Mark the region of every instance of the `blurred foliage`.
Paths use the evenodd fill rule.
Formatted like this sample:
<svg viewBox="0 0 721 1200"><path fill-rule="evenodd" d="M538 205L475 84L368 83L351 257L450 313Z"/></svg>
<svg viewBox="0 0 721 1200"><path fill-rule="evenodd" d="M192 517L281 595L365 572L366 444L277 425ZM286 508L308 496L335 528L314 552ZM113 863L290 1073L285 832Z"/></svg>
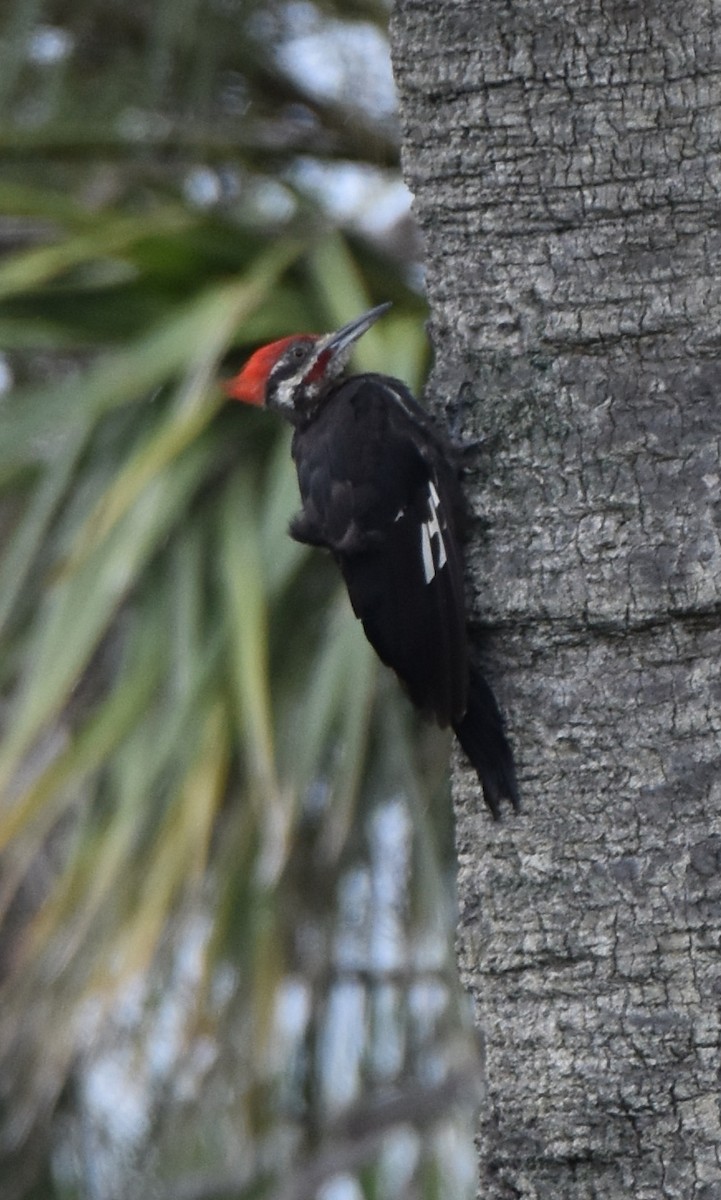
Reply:
<svg viewBox="0 0 721 1200"><path fill-rule="evenodd" d="M439 1049L460 1036L448 941L449 895L439 846L449 831L429 804L443 777L443 740L430 732L413 744L413 721L394 681L376 666L329 561L287 538L297 493L286 433L265 415L224 403L216 380L258 343L297 329L330 329L383 299L396 307L360 344L357 363L397 373L417 388L426 362L421 303L409 283L409 262L337 221L302 184L310 160L388 167L397 157L392 113L314 92L288 64L292 29L319 29L332 18L382 30L387 14L379 3L257 4L247 0L7 1L0 19L0 363L17 386L0 398L0 670L3 737L0 747L0 1190L4 1197L140 1195L164 1178L172 1195L263 1194L302 1161L319 1162L344 1136L327 1123L337 1109L324 1045L340 984L360 995L353 1101L369 1084L409 1088L435 1053L434 1079L450 1068ZM398 806L413 819L388 841L404 859L390 902L369 899L386 859L372 844L377 814ZM398 916L390 973L378 971L372 929ZM425 1162L459 1161L457 1144L407 1154L411 1192ZM401 1194L382 1156L360 1179L368 1195ZM378 1116L364 1159L346 1156L355 1171L384 1145ZM441 1129L433 1104L416 1121ZM106 1146L121 1142L122 1176ZM344 914L355 886L367 899ZM349 953L348 928L364 943ZM413 1118L413 1104L388 1126Z"/></svg>

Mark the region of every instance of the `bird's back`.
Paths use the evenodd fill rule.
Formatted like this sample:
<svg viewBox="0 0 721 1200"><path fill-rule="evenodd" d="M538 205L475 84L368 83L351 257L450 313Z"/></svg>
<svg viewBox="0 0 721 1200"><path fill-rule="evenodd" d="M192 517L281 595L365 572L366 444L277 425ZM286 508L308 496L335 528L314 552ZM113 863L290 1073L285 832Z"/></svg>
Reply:
<svg viewBox="0 0 721 1200"><path fill-rule="evenodd" d="M401 382L379 375L354 376L331 388L313 422L294 431L293 448L304 509L290 531L301 540L328 547L339 562L355 612L381 659L396 671L416 706L443 725L454 723L466 712L468 685L468 658L459 521L462 502L457 480L427 416Z"/></svg>

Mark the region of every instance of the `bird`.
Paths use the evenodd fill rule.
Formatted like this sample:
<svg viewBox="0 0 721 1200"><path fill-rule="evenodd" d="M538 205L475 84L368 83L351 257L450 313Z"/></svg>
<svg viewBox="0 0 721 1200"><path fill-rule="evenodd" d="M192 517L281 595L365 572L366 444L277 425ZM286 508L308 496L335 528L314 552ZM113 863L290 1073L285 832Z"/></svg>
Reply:
<svg viewBox="0 0 721 1200"><path fill-rule="evenodd" d="M230 398L277 413L293 427L291 453L297 473L302 509L291 519L289 534L298 542L330 551L344 578L352 608L380 659L396 673L414 706L427 718L452 729L478 776L486 805L495 819L500 819L502 800L521 809L514 759L495 694L471 657L465 605L463 537L464 500L451 442L400 380L379 373L345 374L354 343L392 306L387 302L370 309L331 333L290 335L258 348L238 373L224 383Z"/></svg>

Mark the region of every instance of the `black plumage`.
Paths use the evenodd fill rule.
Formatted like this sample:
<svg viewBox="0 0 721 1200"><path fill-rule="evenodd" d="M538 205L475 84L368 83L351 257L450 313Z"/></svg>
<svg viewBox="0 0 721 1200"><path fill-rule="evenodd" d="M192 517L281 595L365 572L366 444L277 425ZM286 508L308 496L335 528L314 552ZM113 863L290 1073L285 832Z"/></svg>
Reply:
<svg viewBox="0 0 721 1200"><path fill-rule="evenodd" d="M292 453L297 470L302 506L289 531L299 541L329 549L341 569L354 610L378 655L399 677L416 707L443 727L451 725L478 774L488 808L498 818L503 798L520 807L513 758L495 696L470 659L465 616L463 552L463 497L448 448L430 418L400 381L380 374L357 375L338 381L352 345L389 306L382 305L331 334L289 336L258 350L226 389L231 396L278 411L294 426Z"/></svg>
<svg viewBox="0 0 721 1200"><path fill-rule="evenodd" d="M292 444L303 508L291 525L291 534L298 540L330 549L343 573L353 609L381 660L396 672L416 707L443 727L451 725L478 772L489 809L498 817L503 796L519 807L512 756L496 701L489 686L470 662L466 624L461 540L463 497L446 449L427 415L400 381L377 375L354 376L330 388L313 420L295 428Z"/></svg>

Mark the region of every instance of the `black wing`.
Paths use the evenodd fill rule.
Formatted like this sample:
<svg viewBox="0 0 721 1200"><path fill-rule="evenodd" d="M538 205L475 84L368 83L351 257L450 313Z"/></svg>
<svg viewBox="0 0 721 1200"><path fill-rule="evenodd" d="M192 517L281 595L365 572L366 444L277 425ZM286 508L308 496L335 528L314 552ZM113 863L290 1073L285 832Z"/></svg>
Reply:
<svg viewBox="0 0 721 1200"><path fill-rule="evenodd" d="M367 636L382 660L398 674L415 705L443 725L457 722L466 712L469 674L459 519L462 504L457 481L425 413L400 383L377 375L351 378L333 389L316 419L307 428L296 430L293 445L303 506L290 531L299 540L330 548L340 565L356 615L361 619Z"/></svg>

